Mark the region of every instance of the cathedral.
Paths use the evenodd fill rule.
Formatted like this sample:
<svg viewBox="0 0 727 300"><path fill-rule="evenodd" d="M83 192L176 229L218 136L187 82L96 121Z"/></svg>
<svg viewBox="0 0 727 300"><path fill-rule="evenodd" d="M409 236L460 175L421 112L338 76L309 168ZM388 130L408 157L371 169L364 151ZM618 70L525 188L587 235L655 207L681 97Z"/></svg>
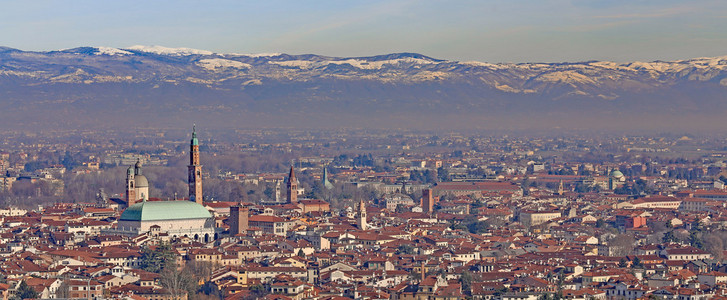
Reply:
<svg viewBox="0 0 727 300"><path fill-rule="evenodd" d="M145 233L158 234L165 234L172 238L187 237L202 242L208 242L216 238L213 217L203 205L201 168L199 150L199 142L194 127L190 144L190 163L188 167L188 176L189 196L188 200L160 201L149 201L149 182L142 172L141 162L139 161L127 170L126 189L126 209L121 215L116 228L108 232L122 235L135 236Z"/></svg>

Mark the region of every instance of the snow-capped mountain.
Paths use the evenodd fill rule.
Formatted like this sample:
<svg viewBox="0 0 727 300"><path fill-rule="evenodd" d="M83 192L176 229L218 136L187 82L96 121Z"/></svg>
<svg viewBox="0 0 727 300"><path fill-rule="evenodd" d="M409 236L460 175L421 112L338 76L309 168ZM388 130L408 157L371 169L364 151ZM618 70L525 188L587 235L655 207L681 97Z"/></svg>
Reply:
<svg viewBox="0 0 727 300"><path fill-rule="evenodd" d="M67 103L69 108L84 102L84 109L100 105L125 109L122 103L131 103L160 113L203 108L209 111L241 111L266 114L290 114L289 107L296 107L295 113L313 114L325 111L335 114L344 114L350 109L372 114L421 113L464 113L525 112L533 108L536 112L591 112L598 110L614 113L686 112L691 113L727 111L727 56L684 60L622 63L595 61L572 63L501 63L463 62L437 59L414 53L400 53L366 57L331 57L315 55L213 53L205 50L138 45L121 49L106 47L85 47L45 52L32 52L0 47L0 85L5 93L0 104Z"/></svg>

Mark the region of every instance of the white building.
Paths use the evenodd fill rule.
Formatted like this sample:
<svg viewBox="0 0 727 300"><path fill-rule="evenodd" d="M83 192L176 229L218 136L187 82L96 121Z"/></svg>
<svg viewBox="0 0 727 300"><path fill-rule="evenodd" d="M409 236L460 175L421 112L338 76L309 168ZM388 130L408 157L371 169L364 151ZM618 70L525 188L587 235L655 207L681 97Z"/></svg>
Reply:
<svg viewBox="0 0 727 300"><path fill-rule="evenodd" d="M118 222L117 228L108 233L113 233L134 236L151 231L153 225L155 230L151 234L153 235L162 233L167 234L172 238L183 237L188 237L197 241L204 242L208 242L215 239L214 219L208 210L198 203L190 201L145 201L135 204L125 210L122 214Z"/></svg>

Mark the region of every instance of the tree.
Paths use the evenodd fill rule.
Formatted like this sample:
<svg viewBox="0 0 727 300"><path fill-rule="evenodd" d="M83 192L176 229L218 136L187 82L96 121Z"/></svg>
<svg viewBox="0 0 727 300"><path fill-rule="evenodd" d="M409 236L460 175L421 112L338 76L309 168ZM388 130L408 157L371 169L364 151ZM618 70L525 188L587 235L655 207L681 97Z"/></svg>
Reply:
<svg viewBox="0 0 727 300"><path fill-rule="evenodd" d="M620 268L624 268L628 265L626 260L625 258L621 258L618 264L618 265Z"/></svg>
<svg viewBox="0 0 727 300"><path fill-rule="evenodd" d="M632 268L643 267L641 260L637 257L634 257L633 261L632 259Z"/></svg>
<svg viewBox="0 0 727 300"><path fill-rule="evenodd" d="M205 261L200 261L194 260L186 263L185 266L188 270L198 278L205 280L209 279L215 267L211 262Z"/></svg>
<svg viewBox="0 0 727 300"><path fill-rule="evenodd" d="M711 233L703 237L704 249L708 251L713 254L715 258L722 258L724 250L724 244L722 239L716 233ZM721 232L724 233L724 231Z"/></svg>
<svg viewBox="0 0 727 300"><path fill-rule="evenodd" d="M602 219L597 219L595 226L597 228L603 228L605 224L605 221Z"/></svg>
<svg viewBox="0 0 727 300"><path fill-rule="evenodd" d="M471 295L471 287L473 279L473 278L472 274L468 271L464 271L461 275L459 280L461 284L462 290L465 294L470 295Z"/></svg>
<svg viewBox="0 0 727 300"><path fill-rule="evenodd" d="M141 252L141 258L140 265L141 269L151 272L158 273L170 267L175 269L176 261L176 256L170 244L166 243L160 243L153 249L150 247L144 247Z"/></svg>
<svg viewBox="0 0 727 300"><path fill-rule="evenodd" d="M202 294L210 296L210 299L223 299L224 297L224 293L215 283L211 281L207 281L199 288L198 292L202 293Z"/></svg>
<svg viewBox="0 0 727 300"><path fill-rule="evenodd" d="M186 295L194 294L198 289L196 280L188 268L180 270L173 266L164 268L160 275L160 284L169 291L172 296L172 299L176 299L187 298L183 296Z"/></svg>
<svg viewBox="0 0 727 300"><path fill-rule="evenodd" d="M16 299L20 300L23 299L35 299L39 297L39 296L38 292L28 285L25 280L20 283L20 284L16 292L15 300Z"/></svg>
<svg viewBox="0 0 727 300"><path fill-rule="evenodd" d="M478 201L474 201L471 205L471 211L475 211L479 208L485 206L485 202L484 204L482 201L476 200Z"/></svg>
<svg viewBox="0 0 727 300"><path fill-rule="evenodd" d="M495 296L500 296L504 294L509 292L511 290L507 287L503 286L503 287L495 291L496 292L492 294Z"/></svg>
<svg viewBox="0 0 727 300"><path fill-rule="evenodd" d="M667 231L662 238L663 243L668 243L675 242L678 240L675 236L673 231Z"/></svg>
<svg viewBox="0 0 727 300"><path fill-rule="evenodd" d="M437 169L437 178L439 182L443 182L451 180L450 179L449 173L448 169L444 168L445 167L441 167Z"/></svg>
<svg viewBox="0 0 727 300"><path fill-rule="evenodd" d="M613 247L615 256L623 256L631 254L633 251L636 240L633 236L626 234L619 234L609 241L609 245Z"/></svg>
<svg viewBox="0 0 727 300"><path fill-rule="evenodd" d="M689 239L690 245L696 248L703 249L704 249L704 244L701 237L701 232L693 231L691 231L690 234Z"/></svg>
<svg viewBox="0 0 727 300"><path fill-rule="evenodd" d="M488 231L488 224L482 221L474 221L476 222L469 223L467 226L468 230L472 233L484 233Z"/></svg>
<svg viewBox="0 0 727 300"><path fill-rule="evenodd" d="M399 254L405 254L410 255L415 253L415 248L408 244L402 244L397 247L397 249L396 253Z"/></svg>
<svg viewBox="0 0 727 300"><path fill-rule="evenodd" d="M691 227L690 231L693 232L701 232L702 230L702 225L700 221L698 220L694 220L696 221L692 222L690 227Z"/></svg>
<svg viewBox="0 0 727 300"><path fill-rule="evenodd" d="M545 293L538 296L538 300L551 300L554 298L552 298L550 293Z"/></svg>
<svg viewBox="0 0 727 300"><path fill-rule="evenodd" d="M269 293L268 292L264 285L258 284L250 287L250 295L244 299L260 299Z"/></svg>

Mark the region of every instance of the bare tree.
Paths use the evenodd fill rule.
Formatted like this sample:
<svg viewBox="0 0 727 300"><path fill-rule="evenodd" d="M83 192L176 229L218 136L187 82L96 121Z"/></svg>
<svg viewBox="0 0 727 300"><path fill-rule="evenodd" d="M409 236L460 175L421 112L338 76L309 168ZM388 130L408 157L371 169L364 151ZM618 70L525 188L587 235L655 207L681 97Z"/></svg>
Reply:
<svg viewBox="0 0 727 300"><path fill-rule="evenodd" d="M632 254L635 246L635 239L633 236L625 234L618 234L612 239L608 242L608 245L614 248L614 256L623 256Z"/></svg>
<svg viewBox="0 0 727 300"><path fill-rule="evenodd" d="M161 275L160 280L161 285L169 291L173 299L182 299L185 294L193 294L196 290L196 281L191 272L187 269L179 269L175 267L167 267L159 274Z"/></svg>

